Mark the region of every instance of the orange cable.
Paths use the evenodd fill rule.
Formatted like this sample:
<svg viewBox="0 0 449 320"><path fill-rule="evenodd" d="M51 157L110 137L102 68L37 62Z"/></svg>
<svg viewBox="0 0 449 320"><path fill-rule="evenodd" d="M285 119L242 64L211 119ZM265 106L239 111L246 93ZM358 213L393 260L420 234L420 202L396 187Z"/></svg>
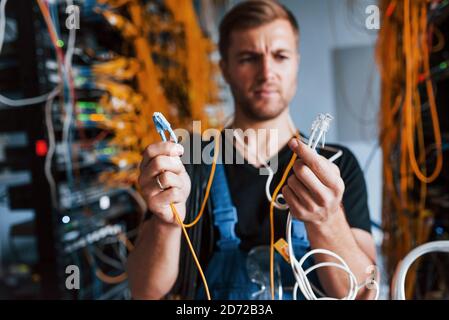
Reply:
<svg viewBox="0 0 449 320"><path fill-rule="evenodd" d="M217 160L219 153L219 147L220 135L217 135L219 136L215 138L215 144L214 148L215 148L213 161L211 170L206 188L205 194L205 198L203 200L200 210L195 219L190 223L186 224L182 223L185 228L189 228L194 226L199 221L203 214L209 195L213 179L214 179L215 172Z"/></svg>
<svg viewBox="0 0 449 320"><path fill-rule="evenodd" d="M181 227L193 257L196 265L201 276L205 289L208 300L211 300L211 298L207 282L205 277L201 266L199 262L194 249L191 243L190 239L188 235L185 227L173 203L171 203L170 206L175 217L178 223Z"/></svg>
<svg viewBox="0 0 449 320"><path fill-rule="evenodd" d="M281 189L287 178L289 173L295 162L297 157L296 153L293 152L293 154L287 166L279 183L276 187L272 196L270 204L270 281L271 295L273 301L275 296L274 291L274 203ZM295 138L300 139L299 135L297 133Z"/></svg>

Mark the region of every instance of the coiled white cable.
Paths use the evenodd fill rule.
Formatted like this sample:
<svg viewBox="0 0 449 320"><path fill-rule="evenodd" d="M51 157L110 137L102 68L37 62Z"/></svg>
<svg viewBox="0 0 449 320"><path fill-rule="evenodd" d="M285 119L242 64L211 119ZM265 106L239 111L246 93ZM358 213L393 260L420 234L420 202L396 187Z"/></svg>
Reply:
<svg viewBox="0 0 449 320"><path fill-rule="evenodd" d="M405 257L401 263L399 268L393 278L396 279L393 284L393 300L406 300L405 289L405 281L408 270L413 263L420 257L425 254L433 252L444 252L449 253L449 241L434 241L419 246L414 249Z"/></svg>
<svg viewBox="0 0 449 320"><path fill-rule="evenodd" d="M314 270L323 267L336 267L348 273L349 277L349 288L348 293L342 300L355 300L360 289L369 284L371 284L376 290L375 300L377 300L379 295L379 286L375 280L369 279L360 285L357 284L357 279L343 259L332 251L324 249L316 249L312 250L306 254L298 261L294 254L291 237L292 223L292 214L289 212L287 220L286 236L287 238L291 266L296 282L293 291L293 299L297 300L297 290L299 288L307 300L340 300L332 297L326 297L308 281L307 275ZM333 117L328 114L319 114L317 118L312 125L310 138L307 145L315 151L321 140L321 148L329 149L336 153L328 160L333 162L343 154L342 150L325 147L325 137ZM325 262L317 264L305 270L302 267L306 260L314 254L326 254L335 258L340 263L330 262ZM268 170L268 176L265 188L266 197L270 203L272 196L270 192L270 186L274 176L274 173L270 166L257 153L252 155ZM280 193L275 200L274 205L277 209L286 210L289 208L287 204L280 203L279 200L284 198ZM234 132L234 136L239 144L247 150L246 145L240 136ZM316 296L315 291L321 294L321 298Z"/></svg>
<svg viewBox="0 0 449 320"><path fill-rule="evenodd" d="M376 290L375 300L377 300L379 295L379 287L376 281L372 278L370 282L365 282L358 286L357 279L347 264L340 256L329 250L323 249L315 249L308 252L298 261L295 256L292 241L292 223L293 219L290 212L288 213L286 232L290 262L296 282L293 291L293 299L297 300L297 291L299 287L306 300L355 300L359 290L369 284L373 285ZM349 276L349 286L348 293L344 298L340 299L323 296L318 298L312 288L313 286L308 280L307 275L312 271L324 267L336 267L346 272ZM311 149L315 150L321 139L322 147L324 147L325 135L330 126L330 122L333 118L329 115L320 114L316 120L312 123L312 131L308 145ZM306 260L314 254L325 254L331 256L336 259L340 263L330 262L325 262L317 264L305 270L302 267ZM329 159L333 163L342 153L340 149L340 155L338 153Z"/></svg>
<svg viewBox="0 0 449 320"><path fill-rule="evenodd" d="M289 244L288 248L291 266L296 282L293 291L293 299L297 300L297 290L299 288L304 296L307 300L355 300L359 290L369 284L373 285L376 290L376 295L374 299L377 300L379 296L379 287L376 281L372 279L368 280L360 285L357 284L357 279L344 260L340 256L329 250L323 249L315 249L310 251L306 254L298 261L295 256L293 248L291 235L292 225L292 215L289 213L287 220L287 241ZM349 286L348 293L344 298L340 299L322 296L323 297L317 297L313 289L313 284L310 283L307 276L311 271L322 267L336 267L346 272L349 276ZM314 254L325 254L333 257L339 261L339 263L329 262L325 262L317 264L305 270L302 267L306 260Z"/></svg>

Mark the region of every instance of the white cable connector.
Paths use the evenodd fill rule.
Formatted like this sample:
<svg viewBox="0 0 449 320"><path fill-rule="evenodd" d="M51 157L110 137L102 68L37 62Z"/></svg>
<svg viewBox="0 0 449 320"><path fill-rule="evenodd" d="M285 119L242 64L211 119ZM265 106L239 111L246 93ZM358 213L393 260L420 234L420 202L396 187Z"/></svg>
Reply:
<svg viewBox="0 0 449 320"><path fill-rule="evenodd" d="M311 136L308 141L309 148L314 146L314 150L322 138L322 148L324 148L325 136L330 127L330 123L334 118L329 114L319 114L312 124L312 132ZM272 198L270 190L271 183L274 177L274 173L268 163L262 159L258 153L256 153L251 155L256 157L258 162L261 163L268 172L267 183L266 181L265 190L267 199L271 204ZM274 202L274 207L280 210L289 210L288 204L279 202L284 199L282 193L279 193L276 198ZM336 153L328 160L332 162L339 158L343 154L342 150L328 147L325 148ZM237 142L247 151L250 151L246 147L246 145L241 137L234 130L234 136ZM293 135L297 131L290 117L289 118L289 126ZM317 131L319 131L318 136L315 137ZM314 138L316 139L314 143Z"/></svg>
<svg viewBox="0 0 449 320"><path fill-rule="evenodd" d="M309 141L308 146L315 150L320 140L322 140L322 147L324 147L325 143L325 136L328 131L330 127L330 123L333 119L333 117L329 114L322 114L320 113L317 118L316 118L312 124L311 131L311 135ZM316 136L317 130L318 132L318 136Z"/></svg>
<svg viewBox="0 0 449 320"><path fill-rule="evenodd" d="M287 221L286 234L291 267L296 281L293 291L293 299L297 300L297 291L299 287L306 300L340 300L332 297L317 297L313 289L314 286L308 280L307 275L313 270L324 267L336 267L346 272L349 276L349 285L348 294L341 300L355 300L359 290L369 284L373 285L376 290L375 300L377 300L379 295L379 287L376 281L372 279L359 285L357 283L357 279L347 264L340 256L329 250L323 249L315 249L310 251L306 254L298 261L295 256L292 239L292 224L293 218L290 211L289 212ZM308 145L314 152L320 141L323 148L325 143L325 135L330 127L330 123L333 118L330 114L319 114L316 120L313 122L311 130L312 130ZM338 260L338 263L330 262L324 262L313 266L305 270L302 267L305 261L314 254L326 254ZM329 160L333 162L342 154L341 150Z"/></svg>

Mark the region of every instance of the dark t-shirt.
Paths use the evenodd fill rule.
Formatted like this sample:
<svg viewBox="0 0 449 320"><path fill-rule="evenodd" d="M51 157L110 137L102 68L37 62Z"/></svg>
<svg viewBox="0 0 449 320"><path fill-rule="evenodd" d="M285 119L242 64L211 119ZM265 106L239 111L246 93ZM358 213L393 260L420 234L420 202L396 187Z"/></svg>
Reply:
<svg viewBox="0 0 449 320"><path fill-rule="evenodd" d="M240 249L247 251L256 246L270 244L270 234L269 203L264 191L268 175L261 175L259 169L250 164L246 161L242 164L235 164L235 160L239 153L233 146L234 164L227 164L223 161L233 204L237 208L238 221L236 228L236 234L241 240ZM369 212L367 204L367 192L363 173L354 155L349 149L342 146L329 144L328 147L343 150L342 156L334 162L339 167L342 178L345 184L345 191L343 197L343 207L349 226L371 232ZM212 205L209 201L200 223L189 230L189 235L199 256L202 267L207 269L207 264L214 249L218 234L217 228L213 226ZM201 165L186 165L186 169L189 173L192 181L192 190L187 205L186 222L192 221L198 211L203 198L211 166ZM192 297L198 280L196 268L193 264L190 252L182 239L181 263L177 289L185 297ZM286 144L277 155L278 167L270 186L271 195L280 181L285 170L292 156L292 152ZM288 211L275 209L274 217L275 231L275 242L281 237L285 238L285 231ZM317 149L320 154L328 159L336 153L326 149ZM229 143L222 134L221 144L222 150L225 150L224 143ZM219 156L224 159L223 153Z"/></svg>
<svg viewBox="0 0 449 320"><path fill-rule="evenodd" d="M238 211L238 222L236 228L236 233L241 240L241 249L248 250L259 245L269 245L270 234L269 203L265 193L265 187L268 176L259 174L259 169L246 162L240 165L225 164L225 169L233 202ZM340 169L342 178L345 184L345 190L343 198L343 205L347 220L350 226L354 228L359 228L370 232L370 221L367 203L367 193L363 174L354 155L345 147L334 145L329 146L343 150L343 156L334 162ZM293 153L287 144L278 152L278 169L270 186L270 193L273 194L274 190L280 181ZM275 229L275 241L281 237L285 238L285 233L288 211L275 209L274 217ZM320 154L328 158L335 153L321 149ZM292 169L289 174L293 174Z"/></svg>

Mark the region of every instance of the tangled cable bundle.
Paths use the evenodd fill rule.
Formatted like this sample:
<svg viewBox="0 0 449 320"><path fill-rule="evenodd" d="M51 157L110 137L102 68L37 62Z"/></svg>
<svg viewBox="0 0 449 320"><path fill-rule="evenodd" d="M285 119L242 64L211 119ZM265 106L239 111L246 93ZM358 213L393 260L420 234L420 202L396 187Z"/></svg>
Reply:
<svg viewBox="0 0 449 320"><path fill-rule="evenodd" d="M426 206L428 185L437 179L443 167L442 141L433 85L431 75L429 57L432 39L431 26L428 18L431 1L423 0L382 0L380 3L384 14L377 45L377 57L382 83L380 119L380 139L383 152L383 176L384 180L383 201L383 223L385 231L384 248L387 258L388 269L391 274L399 259L403 257L414 247L427 241L429 236L432 214ZM425 136L423 116L425 112L430 112L432 130L427 130L431 135ZM407 288L409 296L413 289L415 274L410 272ZM428 111L422 107L428 103Z"/></svg>

